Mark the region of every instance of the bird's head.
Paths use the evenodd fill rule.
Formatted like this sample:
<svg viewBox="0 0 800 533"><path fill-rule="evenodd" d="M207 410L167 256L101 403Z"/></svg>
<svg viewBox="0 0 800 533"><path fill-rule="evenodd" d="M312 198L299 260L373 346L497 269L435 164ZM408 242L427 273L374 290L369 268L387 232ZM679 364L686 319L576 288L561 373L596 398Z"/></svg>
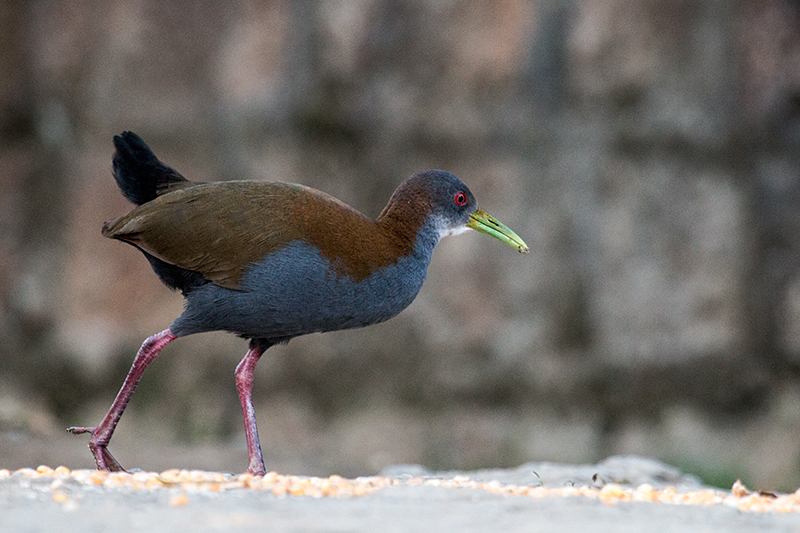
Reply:
<svg viewBox="0 0 800 533"><path fill-rule="evenodd" d="M415 211L420 224L427 222L432 223L439 239L451 235L456 235L472 229L495 238L525 254L530 250L523 240L513 231L480 208L474 196L464 182L451 173L440 170L426 170L412 175L398 188L381 216L391 215L393 211Z"/></svg>

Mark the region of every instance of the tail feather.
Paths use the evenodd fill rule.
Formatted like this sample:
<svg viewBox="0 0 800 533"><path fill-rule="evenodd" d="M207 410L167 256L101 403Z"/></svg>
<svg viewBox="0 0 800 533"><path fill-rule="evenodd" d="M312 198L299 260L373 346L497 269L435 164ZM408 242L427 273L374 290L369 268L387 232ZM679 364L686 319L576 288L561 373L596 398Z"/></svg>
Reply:
<svg viewBox="0 0 800 533"><path fill-rule="evenodd" d="M132 132L124 132L120 135L115 136L113 141L116 149L113 159L113 173L118 186L125 197L134 204L141 205L174 188L191 184L188 180L175 170L161 162L139 136Z"/></svg>
<svg viewBox="0 0 800 533"><path fill-rule="evenodd" d="M188 181L178 172L161 162L139 136L131 132L124 132L113 140L116 151L113 158L113 171L115 179L124 196L135 205L142 205L169 191L198 183ZM164 284L173 289L179 289L186 295L195 288L208 282L202 274L173 265L155 257L140 249L147 258L155 272ZM105 223L102 234L107 237L117 238L110 229L114 221Z"/></svg>

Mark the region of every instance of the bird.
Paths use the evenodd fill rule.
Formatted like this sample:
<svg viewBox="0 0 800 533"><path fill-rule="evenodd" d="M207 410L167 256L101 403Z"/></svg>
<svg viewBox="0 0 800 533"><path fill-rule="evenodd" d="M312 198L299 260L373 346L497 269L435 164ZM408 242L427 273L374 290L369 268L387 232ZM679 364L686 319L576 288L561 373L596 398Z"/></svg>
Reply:
<svg viewBox="0 0 800 533"><path fill-rule="evenodd" d="M198 332L227 331L249 340L248 350L235 369L235 382L241 405L249 460L247 472L257 477L266 474L252 399L255 366L267 348L305 334L362 327L386 321L407 307L420 291L435 245L445 236L460 234L470 229L489 235L525 254L530 249L518 235L481 209L465 182L442 169L416 172L400 184L379 216L374 220L324 192L299 184L249 180L193 182L159 160L142 138L128 130L114 137L113 175L121 193L135 206L128 214L103 224L102 235L134 246L144 255L155 273L167 287L182 292L186 307L168 328L144 340L120 389L105 417L94 427L68 427L70 434L90 434L89 446L99 471L125 471L108 450L110 439L148 364L172 341Z"/></svg>

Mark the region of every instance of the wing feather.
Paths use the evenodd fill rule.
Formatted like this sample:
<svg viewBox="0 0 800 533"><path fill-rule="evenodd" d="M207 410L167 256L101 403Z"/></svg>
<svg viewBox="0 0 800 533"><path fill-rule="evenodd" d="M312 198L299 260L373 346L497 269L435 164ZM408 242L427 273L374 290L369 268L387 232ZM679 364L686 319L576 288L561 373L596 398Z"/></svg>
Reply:
<svg viewBox="0 0 800 533"><path fill-rule="evenodd" d="M227 288L236 289L248 265L259 261L285 244L303 238L303 228L293 220L296 204L300 202L339 203L323 193L303 186L285 183L240 181L232 182L206 183L184 188L165 194L136 208L126 215L103 225L103 235L130 243L169 264L200 273L211 282Z"/></svg>

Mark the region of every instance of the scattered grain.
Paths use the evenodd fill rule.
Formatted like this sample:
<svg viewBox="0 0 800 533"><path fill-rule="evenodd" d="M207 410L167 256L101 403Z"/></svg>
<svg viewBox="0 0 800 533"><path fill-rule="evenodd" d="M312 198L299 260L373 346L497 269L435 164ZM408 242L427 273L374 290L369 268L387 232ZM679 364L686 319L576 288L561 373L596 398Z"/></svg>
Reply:
<svg viewBox="0 0 800 533"><path fill-rule="evenodd" d="M778 494L748 490L738 479L730 491L711 489L679 492L672 486L659 490L647 483L634 488L625 487L616 483L606 483L600 488L585 485L548 488L541 485L504 484L497 481L476 481L463 474L451 478L415 477L407 479L396 479L381 477L363 477L347 479L337 475L326 477L292 476L269 472L263 478L247 474L236 475L195 470L170 469L160 473L146 472L105 472L89 470L74 470L61 466L54 469L43 464L35 468L22 468L15 471L0 468L0 480L14 477L49 480L47 487L54 502L77 508L77 504L66 489L70 481L85 486L101 486L107 490L157 491L165 489L181 491L168 499L169 506L184 506L190 502L189 493L211 493L233 490L267 491L278 497L301 496L316 498L329 497L343 498L364 496L388 487L425 485L445 490L464 489L482 491L509 497L547 498L576 497L596 499L608 504L631 501L665 503L677 505L728 506L746 512L800 513L800 489L792 494Z"/></svg>

